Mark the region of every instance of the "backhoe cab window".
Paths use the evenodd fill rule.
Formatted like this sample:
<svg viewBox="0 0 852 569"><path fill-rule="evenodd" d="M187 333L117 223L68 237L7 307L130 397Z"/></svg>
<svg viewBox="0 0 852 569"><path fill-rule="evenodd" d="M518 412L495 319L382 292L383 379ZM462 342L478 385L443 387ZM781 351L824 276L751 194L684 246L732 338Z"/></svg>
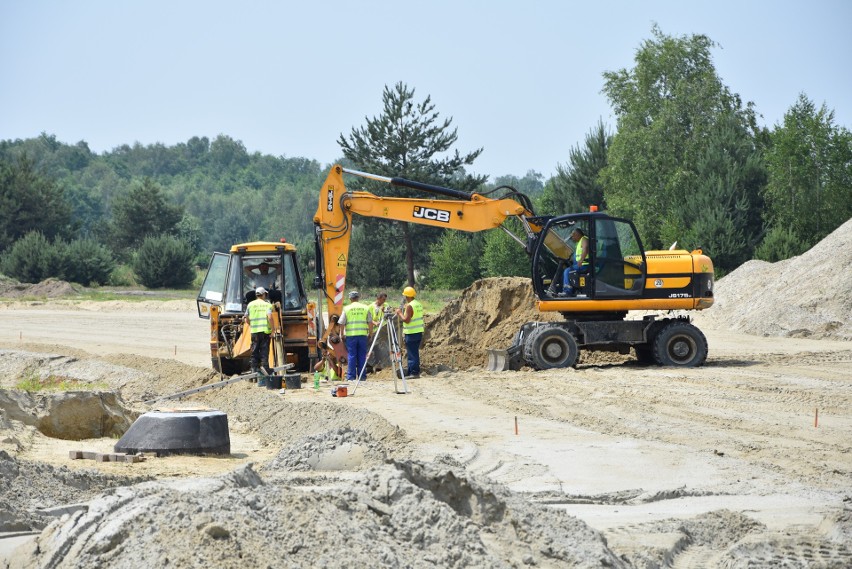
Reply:
<svg viewBox="0 0 852 569"><path fill-rule="evenodd" d="M304 300L301 296L293 256L286 254L282 256L274 255L249 255L232 257L232 268L229 274L229 281L227 289L226 310L234 312L244 310L248 303L255 299L255 289L262 286L269 293L268 300L272 302L281 302L284 311L302 309Z"/></svg>

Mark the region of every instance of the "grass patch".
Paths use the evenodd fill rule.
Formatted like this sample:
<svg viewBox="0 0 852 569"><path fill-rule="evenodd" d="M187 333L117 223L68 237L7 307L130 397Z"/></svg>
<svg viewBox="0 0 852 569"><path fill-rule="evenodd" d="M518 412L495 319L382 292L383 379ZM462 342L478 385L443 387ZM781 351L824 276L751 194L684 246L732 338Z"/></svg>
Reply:
<svg viewBox="0 0 852 569"><path fill-rule="evenodd" d="M439 313L447 304L461 295L462 290L439 290L425 289L423 290L417 290L417 299L423 304L425 313L431 315ZM380 289L388 295L385 305L396 308L399 307L402 300L402 289L398 290ZM381 290L368 287L359 291L361 294L361 302L369 305L376 300L376 296Z"/></svg>
<svg viewBox="0 0 852 569"><path fill-rule="evenodd" d="M19 390L30 392L53 391L88 391L106 389L109 387L105 382L86 382L73 378L52 374L44 378L40 377L35 371L30 371L16 383L15 388Z"/></svg>

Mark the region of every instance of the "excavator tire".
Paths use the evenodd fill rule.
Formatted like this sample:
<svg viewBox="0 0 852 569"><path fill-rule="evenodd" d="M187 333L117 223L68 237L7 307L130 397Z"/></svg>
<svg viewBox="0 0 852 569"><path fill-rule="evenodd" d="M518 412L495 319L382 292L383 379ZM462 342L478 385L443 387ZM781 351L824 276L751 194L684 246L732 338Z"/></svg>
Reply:
<svg viewBox="0 0 852 569"><path fill-rule="evenodd" d="M671 322L662 328L655 336L653 342L653 350L654 358L658 364L665 366L690 367L697 367L702 365L706 360L708 353L708 346L706 338L700 330L689 322L677 320Z"/></svg>
<svg viewBox="0 0 852 569"><path fill-rule="evenodd" d="M532 331L524 344L524 359L532 367L538 370L572 367L576 364L579 354L579 349L575 339L569 331L559 326L541 326Z"/></svg>

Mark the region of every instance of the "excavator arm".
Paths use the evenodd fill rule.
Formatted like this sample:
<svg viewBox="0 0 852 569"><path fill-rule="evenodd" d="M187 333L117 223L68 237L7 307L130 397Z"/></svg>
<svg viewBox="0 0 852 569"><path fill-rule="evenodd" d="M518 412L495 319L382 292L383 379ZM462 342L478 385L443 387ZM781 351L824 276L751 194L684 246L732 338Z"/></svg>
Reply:
<svg viewBox="0 0 852 569"><path fill-rule="evenodd" d="M342 312L352 226L353 214L369 217L400 221L469 232L500 228L510 234L522 247L526 247L526 240L511 233L503 224L507 218L514 217L520 220L529 237L541 230L540 226L531 220L534 216L531 205L524 195L518 194L519 199L506 198L494 199L478 194L413 181L370 174L335 165L328 174L320 193L318 207L314 217L316 245L316 286L324 291L330 319ZM449 197L454 199L427 199L378 196L368 192L346 190L343 174L351 175Z"/></svg>

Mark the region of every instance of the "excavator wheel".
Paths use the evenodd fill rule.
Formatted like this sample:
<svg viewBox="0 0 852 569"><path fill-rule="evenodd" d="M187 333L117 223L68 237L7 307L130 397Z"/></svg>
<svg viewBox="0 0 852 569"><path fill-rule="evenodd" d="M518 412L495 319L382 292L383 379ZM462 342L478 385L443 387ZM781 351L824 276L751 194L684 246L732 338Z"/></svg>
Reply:
<svg viewBox="0 0 852 569"><path fill-rule="evenodd" d="M567 329L557 326L543 326L534 329L526 340L524 347L524 358L529 365L539 370L571 367L575 365L579 355L579 349L573 336Z"/></svg>
<svg viewBox="0 0 852 569"><path fill-rule="evenodd" d="M695 367L701 366L706 360L708 352L708 345L705 336L697 327L686 321L673 321L668 324L657 333L653 341L653 352L656 362L664 366Z"/></svg>

